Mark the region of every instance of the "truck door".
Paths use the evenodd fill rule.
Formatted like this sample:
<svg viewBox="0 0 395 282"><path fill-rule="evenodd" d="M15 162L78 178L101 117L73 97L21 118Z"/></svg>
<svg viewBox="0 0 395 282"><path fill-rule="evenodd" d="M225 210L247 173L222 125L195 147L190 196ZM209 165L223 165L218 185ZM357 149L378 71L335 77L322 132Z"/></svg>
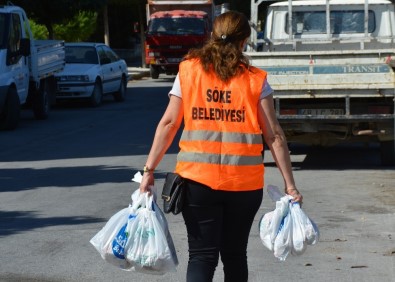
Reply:
<svg viewBox="0 0 395 282"><path fill-rule="evenodd" d="M19 14L12 13L11 16L9 34L7 44L7 48L6 67L12 78L16 85L19 98L22 105L26 100L28 92L29 74L29 69L28 65L27 58L21 55L20 50L20 41L22 37L22 32L21 19Z"/></svg>

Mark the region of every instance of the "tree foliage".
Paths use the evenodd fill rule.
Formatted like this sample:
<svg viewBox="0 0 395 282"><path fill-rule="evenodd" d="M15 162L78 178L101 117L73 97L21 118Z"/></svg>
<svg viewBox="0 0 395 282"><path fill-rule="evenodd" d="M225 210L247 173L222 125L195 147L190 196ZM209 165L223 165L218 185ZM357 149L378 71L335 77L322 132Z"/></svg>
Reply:
<svg viewBox="0 0 395 282"><path fill-rule="evenodd" d="M35 1L27 0L13 0L13 4L23 7L27 14L29 18L33 19L37 24L42 24L47 28L48 32L48 38L54 38L54 24L66 24L72 20L73 20L75 16L79 14L80 11L96 11L102 8L106 4L108 0L81 0L77 1L73 0L33 0Z"/></svg>
<svg viewBox="0 0 395 282"><path fill-rule="evenodd" d="M145 5L148 0L12 0L13 4L23 7L33 24L32 28L35 38L42 39L46 34L49 39L62 39L66 41L80 41L89 40L102 41L105 30L104 26L109 29L111 45L118 47L131 47L131 43L137 35L133 30L133 24L138 21L142 28L145 24ZM239 10L249 16L250 0L213 0L216 5L224 3L229 3L232 10ZM108 8L108 23L103 21L104 18L103 9L106 5ZM8 0L0 0L0 4L6 4ZM43 25L47 28L47 32L43 29Z"/></svg>
<svg viewBox="0 0 395 282"><path fill-rule="evenodd" d="M44 39L48 38L48 31L45 26L38 24L33 20L31 18L29 21L30 26L33 36L34 39Z"/></svg>
<svg viewBox="0 0 395 282"><path fill-rule="evenodd" d="M54 24L53 28L54 32L54 38L63 40L67 42L79 42L88 40L93 33L94 33L96 29L97 17L97 13L89 11L80 11L73 19L66 24ZM38 24L32 19L29 20L34 39L48 39L48 31L44 25Z"/></svg>
<svg viewBox="0 0 395 282"><path fill-rule="evenodd" d="M94 33L96 29L97 17L97 12L89 11L81 11L76 15L75 15L73 19L66 24L58 24L54 25L54 31L55 37L66 41L67 42L79 42L88 40L93 33Z"/></svg>

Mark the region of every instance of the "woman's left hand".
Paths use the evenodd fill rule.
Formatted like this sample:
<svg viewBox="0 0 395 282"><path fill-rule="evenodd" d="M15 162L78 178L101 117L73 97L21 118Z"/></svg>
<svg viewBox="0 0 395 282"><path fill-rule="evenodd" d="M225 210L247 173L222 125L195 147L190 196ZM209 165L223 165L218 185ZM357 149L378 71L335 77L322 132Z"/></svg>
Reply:
<svg viewBox="0 0 395 282"><path fill-rule="evenodd" d="M293 188L289 188L291 189L286 189L285 193L293 197L292 203L293 202L297 202L302 206L303 201L303 197L301 193L297 190L299 189Z"/></svg>

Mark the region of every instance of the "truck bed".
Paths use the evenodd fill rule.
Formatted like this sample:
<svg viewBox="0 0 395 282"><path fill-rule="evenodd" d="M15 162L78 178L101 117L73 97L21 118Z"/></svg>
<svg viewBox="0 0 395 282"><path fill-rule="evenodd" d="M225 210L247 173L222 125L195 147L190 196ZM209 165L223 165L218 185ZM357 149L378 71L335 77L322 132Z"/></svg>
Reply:
<svg viewBox="0 0 395 282"><path fill-rule="evenodd" d="M34 81L38 81L43 78L47 77L57 72L61 71L64 67L65 63L64 42L59 40L33 40L33 49L31 50L30 67L31 72L31 77Z"/></svg>
<svg viewBox="0 0 395 282"><path fill-rule="evenodd" d="M286 96L304 95L313 92L317 95L333 97L335 95L359 95L366 96L369 92L372 96L381 95L394 95L395 77L393 68L395 61L395 49L383 49L381 50L333 51L277 52L256 52L246 53L250 58L252 65L263 69L268 72L268 80L272 87ZM286 93L289 91L293 93Z"/></svg>
<svg viewBox="0 0 395 282"><path fill-rule="evenodd" d="M394 140L394 119L395 75L394 68L395 49L384 49L380 50L324 51L272 52L262 52L246 53L249 57L252 65L268 71L268 82L274 90L275 108L277 116L287 136L287 141L321 145L334 144L345 140L370 141L375 140L384 142L388 140Z"/></svg>

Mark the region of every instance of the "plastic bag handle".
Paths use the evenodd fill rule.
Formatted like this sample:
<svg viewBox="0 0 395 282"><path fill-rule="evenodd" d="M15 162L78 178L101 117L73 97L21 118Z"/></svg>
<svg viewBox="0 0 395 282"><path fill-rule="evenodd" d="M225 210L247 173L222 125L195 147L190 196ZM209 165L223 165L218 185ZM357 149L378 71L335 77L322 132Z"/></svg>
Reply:
<svg viewBox="0 0 395 282"><path fill-rule="evenodd" d="M146 192L145 194L144 192L145 208L146 208L151 211L153 210L153 198L154 198L152 194L150 196L148 192Z"/></svg>
<svg viewBox="0 0 395 282"><path fill-rule="evenodd" d="M138 192L138 196L137 200L133 201L132 205L131 203L131 208L133 212L135 212L140 208L144 208L146 204L145 195L149 193L143 193Z"/></svg>

